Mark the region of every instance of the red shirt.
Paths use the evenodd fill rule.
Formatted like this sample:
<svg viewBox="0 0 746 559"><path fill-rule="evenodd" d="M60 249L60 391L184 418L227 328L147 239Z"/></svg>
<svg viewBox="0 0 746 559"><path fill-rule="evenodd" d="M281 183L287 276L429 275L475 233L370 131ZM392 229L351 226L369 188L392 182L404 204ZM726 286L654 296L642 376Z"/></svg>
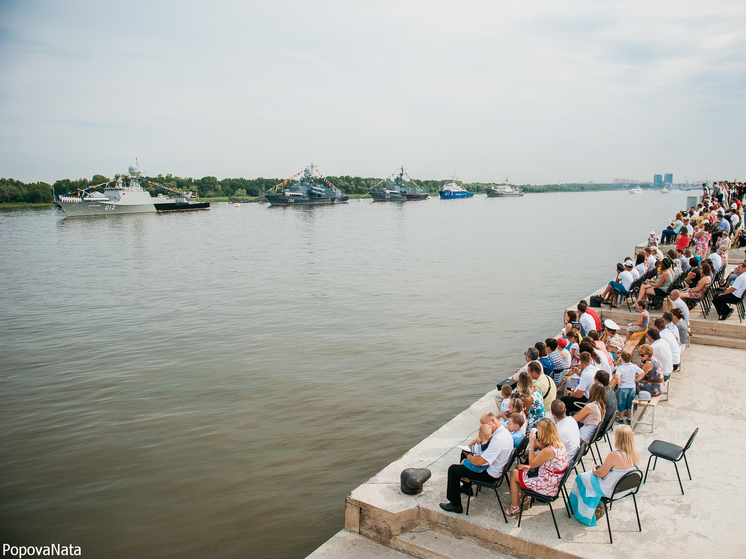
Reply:
<svg viewBox="0 0 746 559"><path fill-rule="evenodd" d="M689 246L690 241L690 237L687 235L681 235L681 236L678 241L676 247L677 250L682 249L682 250Z"/></svg>
<svg viewBox="0 0 746 559"><path fill-rule="evenodd" d="M602 323L598 315L592 308L588 307L585 311L592 316L595 322L596 326L596 331L599 333L603 332L602 331Z"/></svg>

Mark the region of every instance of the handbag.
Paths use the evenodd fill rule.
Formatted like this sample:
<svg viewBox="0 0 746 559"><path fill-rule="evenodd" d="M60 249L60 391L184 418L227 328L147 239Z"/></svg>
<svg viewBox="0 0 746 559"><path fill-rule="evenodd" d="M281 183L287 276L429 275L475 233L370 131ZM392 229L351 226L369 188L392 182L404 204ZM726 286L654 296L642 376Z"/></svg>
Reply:
<svg viewBox="0 0 746 559"><path fill-rule="evenodd" d="M539 472L539 467L535 467L537 468L531 468L527 471L526 476L530 478L532 478L538 476Z"/></svg>
<svg viewBox="0 0 746 559"><path fill-rule="evenodd" d="M600 308L603 302L603 297L594 295L590 297L590 306L593 307Z"/></svg>

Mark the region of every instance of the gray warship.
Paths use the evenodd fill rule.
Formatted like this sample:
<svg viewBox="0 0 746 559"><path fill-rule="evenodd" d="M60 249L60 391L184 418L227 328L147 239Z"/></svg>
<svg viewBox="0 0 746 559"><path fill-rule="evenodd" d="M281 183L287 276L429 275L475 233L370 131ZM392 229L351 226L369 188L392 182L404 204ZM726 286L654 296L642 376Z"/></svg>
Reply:
<svg viewBox="0 0 746 559"><path fill-rule="evenodd" d="M129 167L129 175L124 175L98 186L104 186L104 193L94 190L87 193L81 191L79 196L69 195L56 196L53 203L69 217L76 217L181 211L205 210L210 208L210 204L200 200L190 192L181 193L174 198L160 194L155 197L141 187L140 180L144 180L138 166L134 165ZM165 188L161 184L150 183ZM130 183L126 184L124 179L128 179Z"/></svg>
<svg viewBox="0 0 746 559"><path fill-rule="evenodd" d="M389 187L379 187L375 186L370 190L370 194L374 201L398 201L421 200L427 199L429 195L407 175L408 180L413 183L410 185L405 183L404 178L405 172L402 166L394 180L393 185Z"/></svg>
<svg viewBox="0 0 746 559"><path fill-rule="evenodd" d="M312 164L303 171L277 185L266 192L265 195L271 206L308 205L346 203L349 197L328 181L320 174L315 166Z"/></svg>

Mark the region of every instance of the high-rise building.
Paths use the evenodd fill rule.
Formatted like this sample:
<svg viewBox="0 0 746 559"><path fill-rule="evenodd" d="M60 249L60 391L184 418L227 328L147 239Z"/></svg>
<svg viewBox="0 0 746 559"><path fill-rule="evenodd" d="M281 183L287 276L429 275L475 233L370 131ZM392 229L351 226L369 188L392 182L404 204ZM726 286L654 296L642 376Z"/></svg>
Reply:
<svg viewBox="0 0 746 559"><path fill-rule="evenodd" d="M667 173L666 175L665 173L664 181L666 184L671 185L673 182L673 174L671 173Z"/></svg>
<svg viewBox="0 0 746 559"><path fill-rule="evenodd" d="M654 186L658 186L662 185L663 181L663 176L660 174L656 174L655 173L653 182Z"/></svg>

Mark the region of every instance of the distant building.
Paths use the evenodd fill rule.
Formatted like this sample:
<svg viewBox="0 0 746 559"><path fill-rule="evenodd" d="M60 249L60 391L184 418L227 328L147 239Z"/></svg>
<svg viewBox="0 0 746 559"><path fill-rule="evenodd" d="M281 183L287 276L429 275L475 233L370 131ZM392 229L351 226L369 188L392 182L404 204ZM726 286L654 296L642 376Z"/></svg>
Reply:
<svg viewBox="0 0 746 559"><path fill-rule="evenodd" d="M669 173L667 173L666 175L665 173L664 181L666 184L671 185L673 182L673 174Z"/></svg>
<svg viewBox="0 0 746 559"><path fill-rule="evenodd" d="M663 176L660 174L655 174L654 176L653 185L656 186L662 186L663 182Z"/></svg>

